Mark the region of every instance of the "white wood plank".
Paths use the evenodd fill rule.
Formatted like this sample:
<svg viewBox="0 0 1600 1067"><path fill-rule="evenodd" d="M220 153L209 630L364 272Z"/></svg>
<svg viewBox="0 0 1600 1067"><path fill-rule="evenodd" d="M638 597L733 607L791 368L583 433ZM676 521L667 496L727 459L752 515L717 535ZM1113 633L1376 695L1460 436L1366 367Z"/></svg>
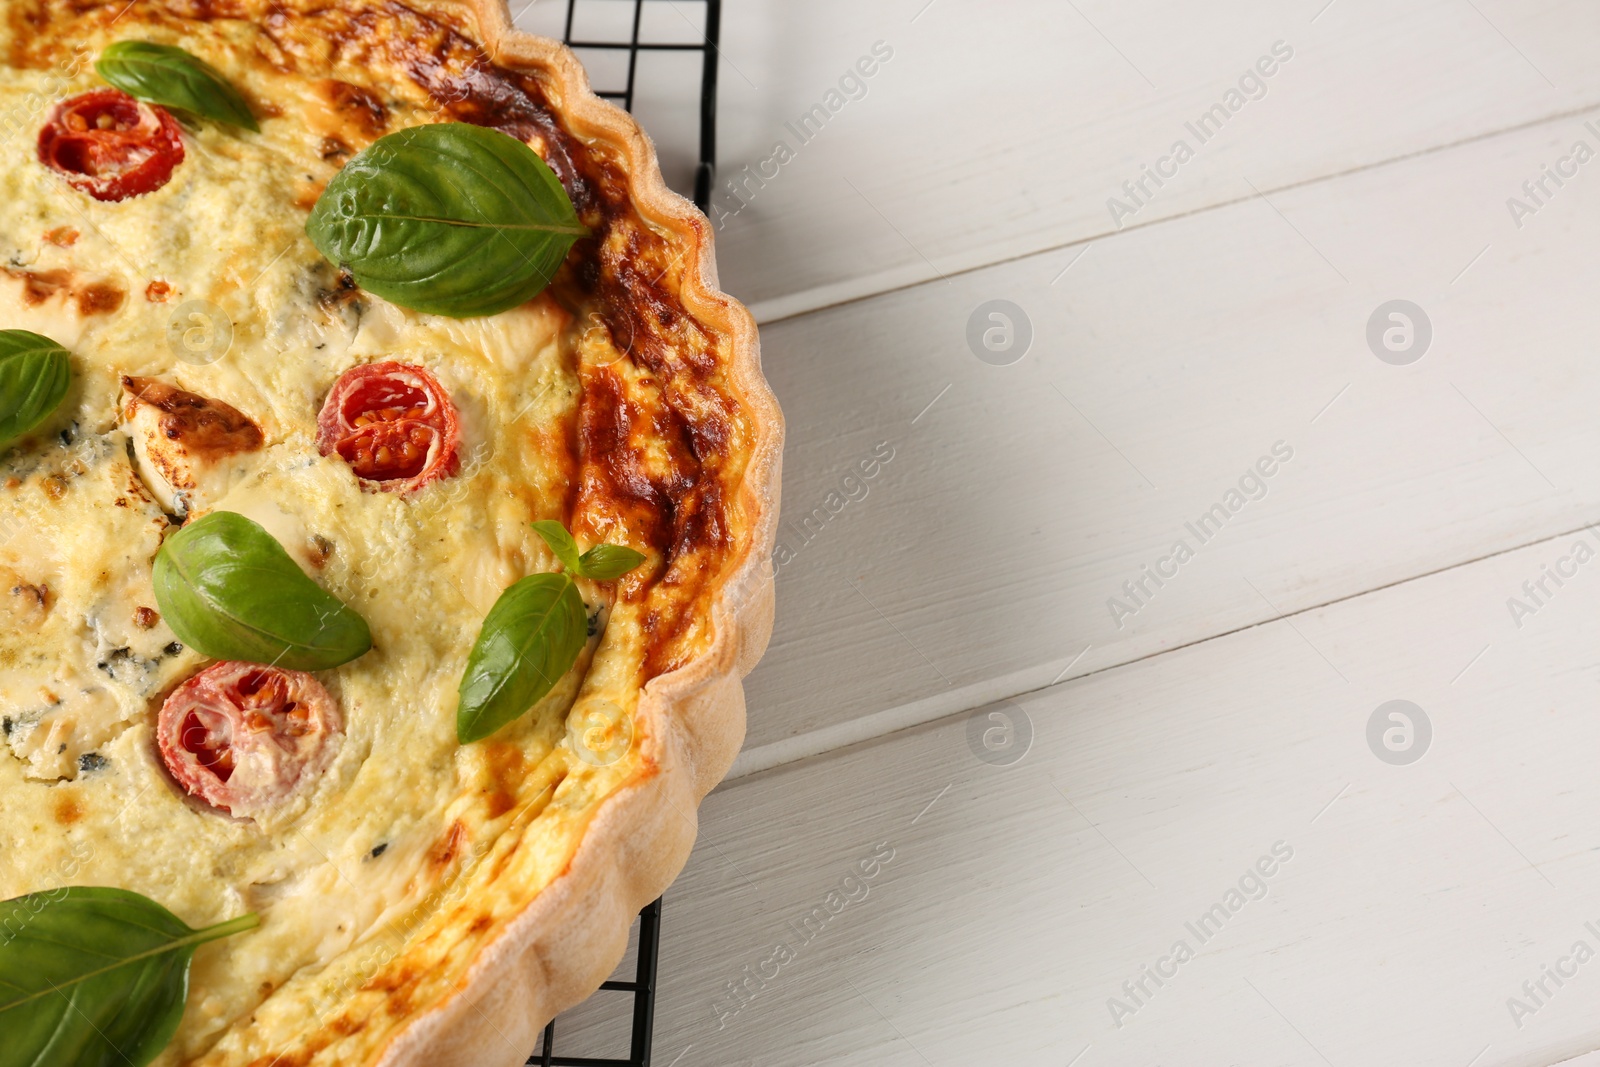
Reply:
<svg viewBox="0 0 1600 1067"><path fill-rule="evenodd" d="M812 539L791 532L778 639L752 684L749 771L1092 671L1098 674L1022 698L1037 736L1028 758L1005 770L974 759L962 717L737 782L710 800L696 860L670 896L658 1063L1269 1063L1546 1064L1599 1046L1594 961L1518 1028L1505 1003L1596 922L1592 698L1596 563L1517 629L1505 601L1600 518L1590 346L1595 181L1585 171L1518 230L1504 200L1587 132L1573 112L1600 100L1586 48L1600 19L1580 3L1316 3L1170 9L1150 3L1013 4L1004 22L962 0L899 4L730 7L723 99L724 173L756 160L874 39L894 42L895 59L719 233L724 280L769 319L1037 252L1056 251L766 329L767 364L790 413L789 520L814 508L883 440L896 454ZM1295 60L1114 240L1104 199L1276 38L1294 42ZM1280 439L1296 457L1122 629L1111 624L1104 602ZM1119 1030L1105 1003L1277 839L1293 844L1295 858ZM765 958L877 842L896 858L736 1015L726 985ZM1401 695L1429 707L1437 734L1430 755L1412 767L1385 767L1366 749L1362 726L1377 703ZM1424 304L1438 334L1417 366L1387 367L1366 352L1362 329L1374 305L1401 296ZM992 296L1024 305L1037 340L1018 366L989 368L965 351L966 316ZM1568 536L1175 652L1172 648L1564 531ZM583 1053L616 1055L617 1002L594 1001L565 1023ZM693 143L670 97L644 116L682 185Z"/></svg>
<svg viewBox="0 0 1600 1067"><path fill-rule="evenodd" d="M1436 0L1398 5L1379 0L1257 0L1181 5L1152 0L1017 0L997 7L974 0L823 0L810 4L740 3L725 6L718 155L726 180L773 159L780 141L794 154L736 196L723 184L719 199L719 258L723 283L769 319L1115 231L1107 200L1185 137L1198 151L1126 224L1143 224L1235 199L1247 177L1265 191L1445 145L1600 102L1600 72L1589 56L1600 12L1580 0ZM696 77L674 57L653 56L641 68L641 117L663 146L670 174L683 181L693 157ZM1281 39L1295 55L1204 146L1186 129ZM655 33L693 35L702 17L699 3L647 4ZM878 40L894 52L851 98L826 96ZM627 5L582 3L585 36L626 35ZM521 25L559 34L566 5L547 0L522 9ZM788 126L819 103L837 108L819 133L803 142ZM597 83L619 87L623 73L612 60L590 55Z"/></svg>
<svg viewBox="0 0 1600 1067"><path fill-rule="evenodd" d="M1063 685L1017 702L1032 724L1032 748L1009 768L976 759L964 716L727 785L706 802L697 852L667 900L657 1046L660 1063L793 1065L944 1064L1381 1064L1534 1067L1600 1047L1600 955L1516 1024L1506 1002L1581 941L1599 952L1600 846L1595 699L1600 667L1600 560L1591 558L1518 629L1505 602L1583 541L1594 556L1600 540L1588 533L1547 542ZM1366 721L1381 702L1413 700L1432 721L1432 744L1417 763L1389 766L1368 750ZM1188 927L1280 841L1292 852L1203 944ZM880 843L894 858L806 942L794 929ZM1107 1002L1183 939L1195 955L1116 1027ZM749 1003L734 1013L727 985L771 957L779 942L796 950Z"/></svg>
<svg viewBox="0 0 1600 1067"><path fill-rule="evenodd" d="M1297 189L778 324L763 331L765 365L789 417L777 630L771 651L750 680L751 735L736 774L953 712L1600 521L1600 377L1592 373L1600 182L1595 162L1517 229L1505 201L1579 139L1600 145L1578 116ZM1000 368L978 360L964 339L970 313L993 297L1015 301L1031 319L1035 341L1021 362ZM1382 363L1366 345L1368 316L1394 297L1421 303L1434 325L1431 349L1410 367ZM1267 486L1203 546L1186 529L1280 441L1295 451ZM1183 537L1196 554L1131 617L1113 619L1108 604ZM895 451L855 501L829 496L884 441Z"/></svg>

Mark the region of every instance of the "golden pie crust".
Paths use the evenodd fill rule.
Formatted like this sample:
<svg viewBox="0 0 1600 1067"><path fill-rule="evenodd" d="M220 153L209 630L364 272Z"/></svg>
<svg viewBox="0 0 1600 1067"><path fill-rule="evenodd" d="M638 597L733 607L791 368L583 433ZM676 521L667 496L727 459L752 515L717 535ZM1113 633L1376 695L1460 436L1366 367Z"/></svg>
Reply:
<svg viewBox="0 0 1600 1067"><path fill-rule="evenodd" d="M719 291L709 221L663 182L652 145L630 116L592 94L579 61L561 44L516 32L501 0L392 3L385 0L8 0L10 66L21 71L46 69L71 52L126 37L184 40L190 28L260 61L241 87L267 120L302 110L329 147L327 168L309 167L295 201L305 210L343 159L383 133L396 114L384 99L423 101L440 118L499 125L533 144L564 180L579 175L576 207L599 236L576 249L552 299L523 314L518 329L538 330L592 312L590 332L562 327L584 353L575 366L582 389L566 438L540 444L558 458L551 479L515 502L533 515L554 508L584 542L623 538L652 549L650 574L622 583L609 615L619 641L593 652L608 679L628 678L629 756L585 789L559 790L588 772L571 761L556 767L508 744L478 749L483 796L464 796L426 851L428 881L370 936L252 995L249 1009L227 1018L202 1019L206 984L225 978L231 953L248 953L250 934L201 951L185 1023L205 1033L174 1045L157 1063L236 1067L384 1064L441 1067L523 1064L546 1021L593 992L621 960L634 914L667 888L690 856L699 801L722 779L743 741L743 679L770 638L783 421L761 370L756 327L746 308ZM23 269L19 285L46 311L67 315L111 314L83 295L111 285L113 308L166 300L165 281L124 292L114 282ZM275 105L262 87L296 81L315 89ZM56 831L66 833L82 813L56 802ZM108 884L88 861L68 883ZM26 129L8 140L12 155L32 151ZM380 84L394 70L405 70L409 83ZM81 782L52 783L67 798ZM269 440L285 429L266 420Z"/></svg>

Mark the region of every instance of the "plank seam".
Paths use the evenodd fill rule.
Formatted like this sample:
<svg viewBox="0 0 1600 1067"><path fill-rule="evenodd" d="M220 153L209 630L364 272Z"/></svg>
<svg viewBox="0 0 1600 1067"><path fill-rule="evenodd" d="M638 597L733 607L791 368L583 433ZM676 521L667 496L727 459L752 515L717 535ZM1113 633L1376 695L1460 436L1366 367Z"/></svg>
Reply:
<svg viewBox="0 0 1600 1067"><path fill-rule="evenodd" d="M719 789L738 780L793 763L820 758L837 751L870 743L900 732L957 717L1001 700L1018 699L1185 650L1385 591L1474 566L1479 563L1540 546L1581 533L1593 533L1600 516L1581 525L1356 592L1350 593L1183 643L1108 664L1065 678L1058 674L1055 681L1040 685L1021 684L1023 678L1050 670L1055 664L1035 665L938 693L933 696L885 709L846 722L827 726L742 751ZM1081 652L1068 664L1068 669L1083 657Z"/></svg>
<svg viewBox="0 0 1600 1067"><path fill-rule="evenodd" d="M1109 238L1229 208L1258 199L1255 191L1248 194L1113 229L1104 230L1049 246L974 262L972 254L955 254L936 261L924 259L924 265L915 262L864 276L747 304L758 325L766 326L938 282L948 283L954 278L1100 241ZM1446 143L1265 189L1267 195L1290 192L1445 152L1600 111L1600 101Z"/></svg>

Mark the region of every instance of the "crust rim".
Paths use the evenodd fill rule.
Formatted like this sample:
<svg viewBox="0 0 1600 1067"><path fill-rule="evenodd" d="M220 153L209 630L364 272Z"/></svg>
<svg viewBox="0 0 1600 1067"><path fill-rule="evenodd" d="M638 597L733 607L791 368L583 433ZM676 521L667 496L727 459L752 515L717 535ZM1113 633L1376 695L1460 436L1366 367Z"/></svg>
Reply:
<svg viewBox="0 0 1600 1067"><path fill-rule="evenodd" d="M688 664L646 683L635 714L635 737L643 736L643 755L652 768L606 800L584 834L566 871L545 887L496 939L482 948L448 995L418 1014L394 1035L373 1062L382 1067L515 1067L525 1062L547 1021L589 996L622 960L633 916L668 887L687 862L696 836L698 803L723 779L743 743L746 717L742 681L765 651L772 629L775 583L772 556L776 539L784 431L783 415L761 369L758 333L749 310L719 289L710 222L691 202L666 187L653 145L631 116L593 93L581 63L565 45L514 29L507 0L435 0L424 5L468 14L491 61L508 69L543 70L560 96L555 102L575 135L615 145L625 157L630 197L642 217L671 231L690 257L681 295L685 309L730 337L730 383L750 416L753 445L738 495L746 533L742 553L733 558L712 603L713 644Z"/></svg>

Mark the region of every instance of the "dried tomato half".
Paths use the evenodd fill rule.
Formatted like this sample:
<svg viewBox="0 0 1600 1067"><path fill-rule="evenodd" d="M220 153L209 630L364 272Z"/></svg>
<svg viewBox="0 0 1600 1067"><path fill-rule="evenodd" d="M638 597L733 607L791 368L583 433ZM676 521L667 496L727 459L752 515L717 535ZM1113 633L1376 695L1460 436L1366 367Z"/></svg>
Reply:
<svg viewBox="0 0 1600 1067"><path fill-rule="evenodd" d="M246 818L262 814L286 800L328 768L343 732L343 721L336 702L312 674L257 664L224 660L187 679L166 699L158 717L157 732L159 752L170 774L187 793L233 815Z"/></svg>
<svg viewBox="0 0 1600 1067"><path fill-rule="evenodd" d="M179 125L165 109L140 102L120 90L105 87L57 103L38 135L38 157L43 164L61 174L72 186L101 201L117 201L155 191L166 184L185 153Z"/></svg>
<svg viewBox="0 0 1600 1067"><path fill-rule="evenodd" d="M458 467L459 412L441 384L422 367L387 361L353 368L335 381L318 418L318 448L322 455L339 454L368 488L381 491L412 492L434 480L454 474Z"/></svg>

